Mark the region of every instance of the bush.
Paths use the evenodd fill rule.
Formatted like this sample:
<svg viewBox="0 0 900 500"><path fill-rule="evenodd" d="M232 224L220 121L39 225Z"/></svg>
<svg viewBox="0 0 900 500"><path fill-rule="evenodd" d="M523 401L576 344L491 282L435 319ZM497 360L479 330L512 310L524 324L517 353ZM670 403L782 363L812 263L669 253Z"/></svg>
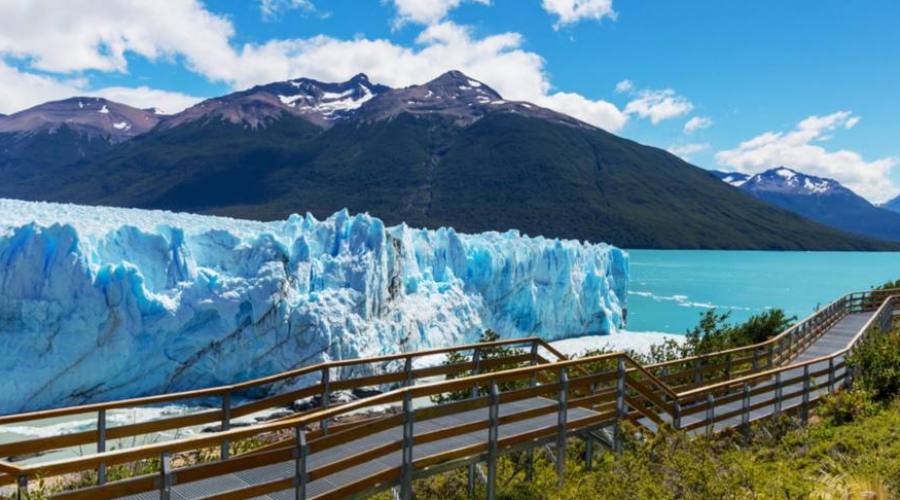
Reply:
<svg viewBox="0 0 900 500"><path fill-rule="evenodd" d="M871 393L862 389L840 391L826 398L825 399L819 409L818 413L829 425L839 425L852 422L862 417L872 416L878 412L878 406L873 400Z"/></svg>
<svg viewBox="0 0 900 500"><path fill-rule="evenodd" d="M684 346L687 352L682 353L687 356L707 354L718 351L762 342L777 335L786 329L795 321L797 317L787 317L781 309L774 309L752 316L744 322L736 325L727 323L731 312L718 313L714 308L702 313L699 324L694 329L687 331Z"/></svg>
<svg viewBox="0 0 900 500"><path fill-rule="evenodd" d="M523 354L521 349L508 348L503 346L498 346L481 349L480 356L482 360L502 358ZM464 390L430 396L433 403L441 403L464 400L472 397L471 390ZM443 363L445 367L472 361L471 356L459 351L449 352ZM500 335L491 330L486 330L479 339L479 343L492 342L500 340ZM525 386L523 382L514 381L510 382L501 382L498 389L502 392ZM516 367L516 365L501 365L482 369L480 373L486 373L500 371ZM455 379L474 375L473 371L464 371L447 375L446 379ZM478 388L478 395L487 395L490 387L486 385Z"/></svg>
<svg viewBox="0 0 900 500"><path fill-rule="evenodd" d="M895 329L890 332L884 333L877 331L872 332L866 340L858 346L848 359L848 363L853 369L855 378L854 383L871 393L874 399L878 401L886 401L900 395L900 330Z"/></svg>

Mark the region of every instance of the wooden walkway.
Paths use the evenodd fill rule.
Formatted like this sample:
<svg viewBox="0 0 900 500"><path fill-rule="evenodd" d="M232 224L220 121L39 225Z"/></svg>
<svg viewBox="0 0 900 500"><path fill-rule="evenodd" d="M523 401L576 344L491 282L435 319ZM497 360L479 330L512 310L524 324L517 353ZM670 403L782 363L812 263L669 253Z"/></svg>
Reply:
<svg viewBox="0 0 900 500"><path fill-rule="evenodd" d="M206 497L294 476L296 463L292 460L273 465L256 468L186 484L173 486L171 493L172 499L192 499ZM333 475L309 483L306 492L309 497L315 497L352 484L360 479L400 467L403 461L399 451L347 469ZM534 398L500 405L500 417L541 407L552 408L553 413L505 425L499 425L499 438L503 438L538 429L555 429L557 424L556 401L543 398ZM309 455L307 465L311 470L352 456L362 450L373 449L402 439L402 428L398 427L369 435L342 445ZM414 448L414 458L422 458L445 451L487 442L489 430L485 429L424 444ZM417 433L439 430L461 425L487 421L489 409L485 408L425 421L414 425ZM573 420L594 415L592 411L581 408L571 408L568 412L569 419ZM295 491L290 489L256 498L295 499ZM141 499L159 499L157 491L122 498Z"/></svg>
<svg viewBox="0 0 900 500"><path fill-rule="evenodd" d="M824 357L846 348L855 336L873 315L874 311L846 315L821 337L808 347L793 360L792 364L802 363ZM782 384L782 391L786 394L801 393L797 396L785 398L780 402L780 410L785 411L800 408L803 403L803 382L799 381L792 384ZM819 376L818 380L810 381L809 402L813 402L829 393L828 376ZM749 421L753 421L770 417L776 412L775 403L756 409L749 411ZM713 424L717 432L742 425L742 416L737 415ZM715 412L720 414L739 412L742 408L743 401L735 401L716 406ZM834 369L832 385L842 380L846 371L846 367L840 366L845 356L839 354L832 362L841 367ZM706 414L694 414L681 420L684 426L694 426L704 423ZM804 374L804 368L796 368L782 372L781 376L783 380L802 378ZM749 396L749 404L753 406L771 399L771 394L766 392ZM808 370L813 373L828 370L829 361L823 360L809 364ZM769 386L775 383L774 377L754 383L752 387ZM704 428L697 428L693 432L701 432Z"/></svg>
<svg viewBox="0 0 900 500"><path fill-rule="evenodd" d="M96 430L0 445L0 458L95 443L97 451L80 457L23 465L0 461L0 486L17 485L19 496L24 497L31 481L89 470L97 472L97 484L65 491L55 496L69 498L191 499L196 498L343 498L398 486L400 498L410 499L412 480L458 467L486 463L487 498L494 498L497 454L554 444L560 481L565 476L565 441L575 435L587 441L589 451L598 439L614 450L620 446L620 424L627 419L653 432L664 424L694 434L737 428L749 433L751 422L784 412L797 413L804 422L812 406L825 395L852 384L852 372L846 361L852 348L893 325L895 309L900 309L900 290L849 293L764 343L646 366L619 352L570 360L539 338L528 338L321 364L235 385L188 392L0 417L0 425L94 412L98 415ZM107 428L106 410L198 398L221 397L221 407L189 415ZM163 442L106 451L107 440L212 423L220 422L220 431ZM232 419L318 395L325 404L271 421L231 429ZM318 374L319 381L233 406L231 395ZM107 467L136 463L159 463L157 473L116 481L106 481ZM414 369L414 358L451 352L470 353L463 363ZM330 403L334 391L386 387L390 389L344 404ZM231 443L256 438L271 444L235 455ZM184 464L184 458L208 453L212 449L222 449L211 461ZM429 399L450 397L453 401L433 405ZM514 348L497 355L499 347Z"/></svg>

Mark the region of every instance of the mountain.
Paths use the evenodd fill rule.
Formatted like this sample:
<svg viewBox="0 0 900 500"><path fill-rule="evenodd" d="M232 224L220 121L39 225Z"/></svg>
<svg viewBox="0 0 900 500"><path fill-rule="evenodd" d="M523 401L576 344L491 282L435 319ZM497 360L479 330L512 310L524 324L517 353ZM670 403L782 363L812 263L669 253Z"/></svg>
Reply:
<svg viewBox="0 0 900 500"><path fill-rule="evenodd" d="M713 172L722 180L766 202L824 224L846 231L885 240L900 241L900 214L875 206L835 180L807 175L785 167L778 167L753 175L730 172Z"/></svg>
<svg viewBox="0 0 900 500"><path fill-rule="evenodd" d="M177 210L264 220L280 219L298 211L324 217L345 207L354 212L368 212L390 224L406 223L423 227L451 226L462 232L517 229L527 234L607 242L634 248L860 249L882 249L896 246L843 233L773 207L725 185L708 172L662 150L626 140L568 116L528 103L508 101L487 85L458 72L449 72L427 83L396 90L373 84L362 74L344 83L326 83L305 79L269 84L203 102L183 112L163 119L154 129L82 161L53 168L38 179L0 178L0 196L29 199Z"/></svg>
<svg viewBox="0 0 900 500"><path fill-rule="evenodd" d="M219 121L243 125L256 129L287 116L299 117L317 126L325 128L351 116L364 104L376 96L390 90L386 86L371 83L366 75L360 74L343 83L326 83L304 78L258 86L251 89L204 101L164 120L160 125L161 129L170 129L197 122L204 123Z"/></svg>
<svg viewBox="0 0 900 500"><path fill-rule="evenodd" d="M117 144L147 132L159 122L160 116L149 110L142 110L102 98L90 97L76 97L46 103L6 116L0 116L0 179L11 177L40 180L46 173L46 168L63 166L107 151Z"/></svg>
<svg viewBox="0 0 900 500"><path fill-rule="evenodd" d="M879 207L888 210L895 212L900 212L900 195L884 203L879 205Z"/></svg>

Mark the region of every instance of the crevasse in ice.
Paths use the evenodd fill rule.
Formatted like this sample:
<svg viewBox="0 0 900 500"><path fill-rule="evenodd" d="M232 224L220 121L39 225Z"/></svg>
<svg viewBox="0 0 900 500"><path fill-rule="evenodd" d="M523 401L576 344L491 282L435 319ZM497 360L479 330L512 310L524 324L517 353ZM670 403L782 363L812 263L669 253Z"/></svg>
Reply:
<svg viewBox="0 0 900 500"><path fill-rule="evenodd" d="M549 339L610 332L622 326L628 271L627 254L613 246L523 236L516 232L463 235L451 229L423 230L400 225L386 228L379 218L340 211L322 222L309 215L266 223L168 212L0 200L0 414L231 383L321 361L382 354L475 341L487 327L506 337L536 335Z"/></svg>

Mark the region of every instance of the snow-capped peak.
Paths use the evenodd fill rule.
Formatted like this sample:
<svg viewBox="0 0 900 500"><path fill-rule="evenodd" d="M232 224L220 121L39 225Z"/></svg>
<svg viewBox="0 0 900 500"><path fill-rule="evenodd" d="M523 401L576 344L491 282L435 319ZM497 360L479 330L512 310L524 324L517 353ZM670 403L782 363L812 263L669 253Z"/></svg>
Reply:
<svg viewBox="0 0 900 500"><path fill-rule="evenodd" d="M811 195L824 195L848 190L835 180L805 174L789 168L782 166L752 175L735 172L714 172L715 175L725 182L748 191L761 192L776 192L786 194Z"/></svg>
<svg viewBox="0 0 900 500"><path fill-rule="evenodd" d="M789 168L781 167L773 171L775 174L786 179L790 180L796 177L797 173Z"/></svg>
<svg viewBox="0 0 900 500"><path fill-rule="evenodd" d="M205 101L165 120L162 126L169 128L185 123L213 117L236 123L242 123L254 128L259 127L286 114L301 117L319 126L328 127L337 121L348 118L376 96L389 90L386 86L371 83L366 75L358 74L348 81L335 83L324 82L307 78L299 78L257 86L247 90Z"/></svg>

